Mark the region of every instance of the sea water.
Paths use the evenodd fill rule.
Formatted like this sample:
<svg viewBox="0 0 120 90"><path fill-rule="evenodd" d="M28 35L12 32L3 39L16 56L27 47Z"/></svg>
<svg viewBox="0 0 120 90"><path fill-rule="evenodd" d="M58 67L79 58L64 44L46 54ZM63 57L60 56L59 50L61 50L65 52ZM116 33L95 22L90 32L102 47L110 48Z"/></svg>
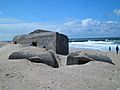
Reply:
<svg viewBox="0 0 120 90"><path fill-rule="evenodd" d="M76 38L70 39L69 43L69 47L77 48L91 50L96 50L105 51L109 51L109 47L111 47L111 51L116 51L116 47L118 44L120 50L120 37L116 37L118 38Z"/></svg>

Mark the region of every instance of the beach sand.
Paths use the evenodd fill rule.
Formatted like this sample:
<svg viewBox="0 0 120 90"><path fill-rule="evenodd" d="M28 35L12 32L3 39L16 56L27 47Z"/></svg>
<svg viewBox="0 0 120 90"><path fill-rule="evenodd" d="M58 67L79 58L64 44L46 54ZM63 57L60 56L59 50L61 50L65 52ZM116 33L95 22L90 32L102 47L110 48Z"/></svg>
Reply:
<svg viewBox="0 0 120 90"><path fill-rule="evenodd" d="M5 46L0 48L0 90L120 90L120 54L116 55L115 52L109 52L95 51L85 50L87 51L81 50L84 52L86 52L94 54L98 53L104 55L106 55L112 59L113 63L115 63L115 65L110 64L105 62L93 61L90 62L85 64L79 65L68 65L70 66L62 65L62 66L58 68L54 68L47 65L41 63L37 63L29 62L28 60L24 59L8 60L8 57L12 51L14 51L19 49L22 47L19 45L15 45L11 44L10 46ZM80 49L71 48L69 52L73 51L80 50ZM63 61L67 60L65 59L67 58L63 57Z"/></svg>

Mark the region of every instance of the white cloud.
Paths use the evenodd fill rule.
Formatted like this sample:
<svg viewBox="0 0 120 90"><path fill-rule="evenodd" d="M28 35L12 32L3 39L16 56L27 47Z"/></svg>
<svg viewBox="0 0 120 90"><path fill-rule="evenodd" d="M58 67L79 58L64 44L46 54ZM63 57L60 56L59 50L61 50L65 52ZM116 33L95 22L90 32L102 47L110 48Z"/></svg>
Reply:
<svg viewBox="0 0 120 90"><path fill-rule="evenodd" d="M15 33L18 34L16 33L21 34L26 33L37 28L38 27L37 23L11 23L13 24L9 23L11 24L0 24L0 29L1 33L12 33L10 34L14 33L13 34Z"/></svg>
<svg viewBox="0 0 120 90"><path fill-rule="evenodd" d="M120 16L120 9L116 9L112 12L118 16Z"/></svg>
<svg viewBox="0 0 120 90"><path fill-rule="evenodd" d="M12 40L12 38L17 34L0 34L0 41L7 41Z"/></svg>
<svg viewBox="0 0 120 90"><path fill-rule="evenodd" d="M81 21L83 26L86 26L84 27L89 26L95 26L100 24L100 21L94 20L92 18L89 18L85 19Z"/></svg>
<svg viewBox="0 0 120 90"><path fill-rule="evenodd" d="M23 22L23 21L17 18L0 18L0 23L14 23Z"/></svg>
<svg viewBox="0 0 120 90"><path fill-rule="evenodd" d="M0 26L0 36L3 35L1 36L7 35L5 36L9 35L11 37L18 34L23 34L28 33L34 30L38 29L42 29L46 30L55 31L68 35L70 37L85 37L83 38L90 37L116 37L114 36L118 37L119 36L120 38L120 22L114 21L101 21L95 20L91 18L87 18L83 20L71 20L61 23L48 23L47 21L47 23L25 22L8 23L1 23Z"/></svg>
<svg viewBox="0 0 120 90"><path fill-rule="evenodd" d="M66 34L71 37L112 37L119 36L120 38L120 22L112 21L100 21L89 18L86 18L86 19L79 21L81 20L77 21L73 21L75 20L71 21L65 22L66 23L60 26L62 28L58 28L60 29L59 31Z"/></svg>

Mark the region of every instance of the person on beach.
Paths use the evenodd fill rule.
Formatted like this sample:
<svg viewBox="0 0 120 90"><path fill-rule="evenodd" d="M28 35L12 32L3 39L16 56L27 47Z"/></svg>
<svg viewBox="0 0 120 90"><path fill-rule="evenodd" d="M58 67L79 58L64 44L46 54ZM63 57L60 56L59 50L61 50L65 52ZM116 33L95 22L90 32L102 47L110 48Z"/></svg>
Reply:
<svg viewBox="0 0 120 90"><path fill-rule="evenodd" d="M111 51L111 47L109 45L109 51Z"/></svg>
<svg viewBox="0 0 120 90"><path fill-rule="evenodd" d="M117 45L116 50L116 54L118 54L119 48Z"/></svg>

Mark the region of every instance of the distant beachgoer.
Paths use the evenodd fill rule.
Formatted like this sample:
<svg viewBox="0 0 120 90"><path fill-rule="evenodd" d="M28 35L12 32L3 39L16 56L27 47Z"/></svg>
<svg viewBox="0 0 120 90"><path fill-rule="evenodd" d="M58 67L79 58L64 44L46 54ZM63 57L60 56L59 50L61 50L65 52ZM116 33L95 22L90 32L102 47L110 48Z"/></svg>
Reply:
<svg viewBox="0 0 120 90"><path fill-rule="evenodd" d="M111 47L109 45L109 51L111 51Z"/></svg>
<svg viewBox="0 0 120 90"><path fill-rule="evenodd" d="M119 48L117 45L116 50L116 54L118 54Z"/></svg>

